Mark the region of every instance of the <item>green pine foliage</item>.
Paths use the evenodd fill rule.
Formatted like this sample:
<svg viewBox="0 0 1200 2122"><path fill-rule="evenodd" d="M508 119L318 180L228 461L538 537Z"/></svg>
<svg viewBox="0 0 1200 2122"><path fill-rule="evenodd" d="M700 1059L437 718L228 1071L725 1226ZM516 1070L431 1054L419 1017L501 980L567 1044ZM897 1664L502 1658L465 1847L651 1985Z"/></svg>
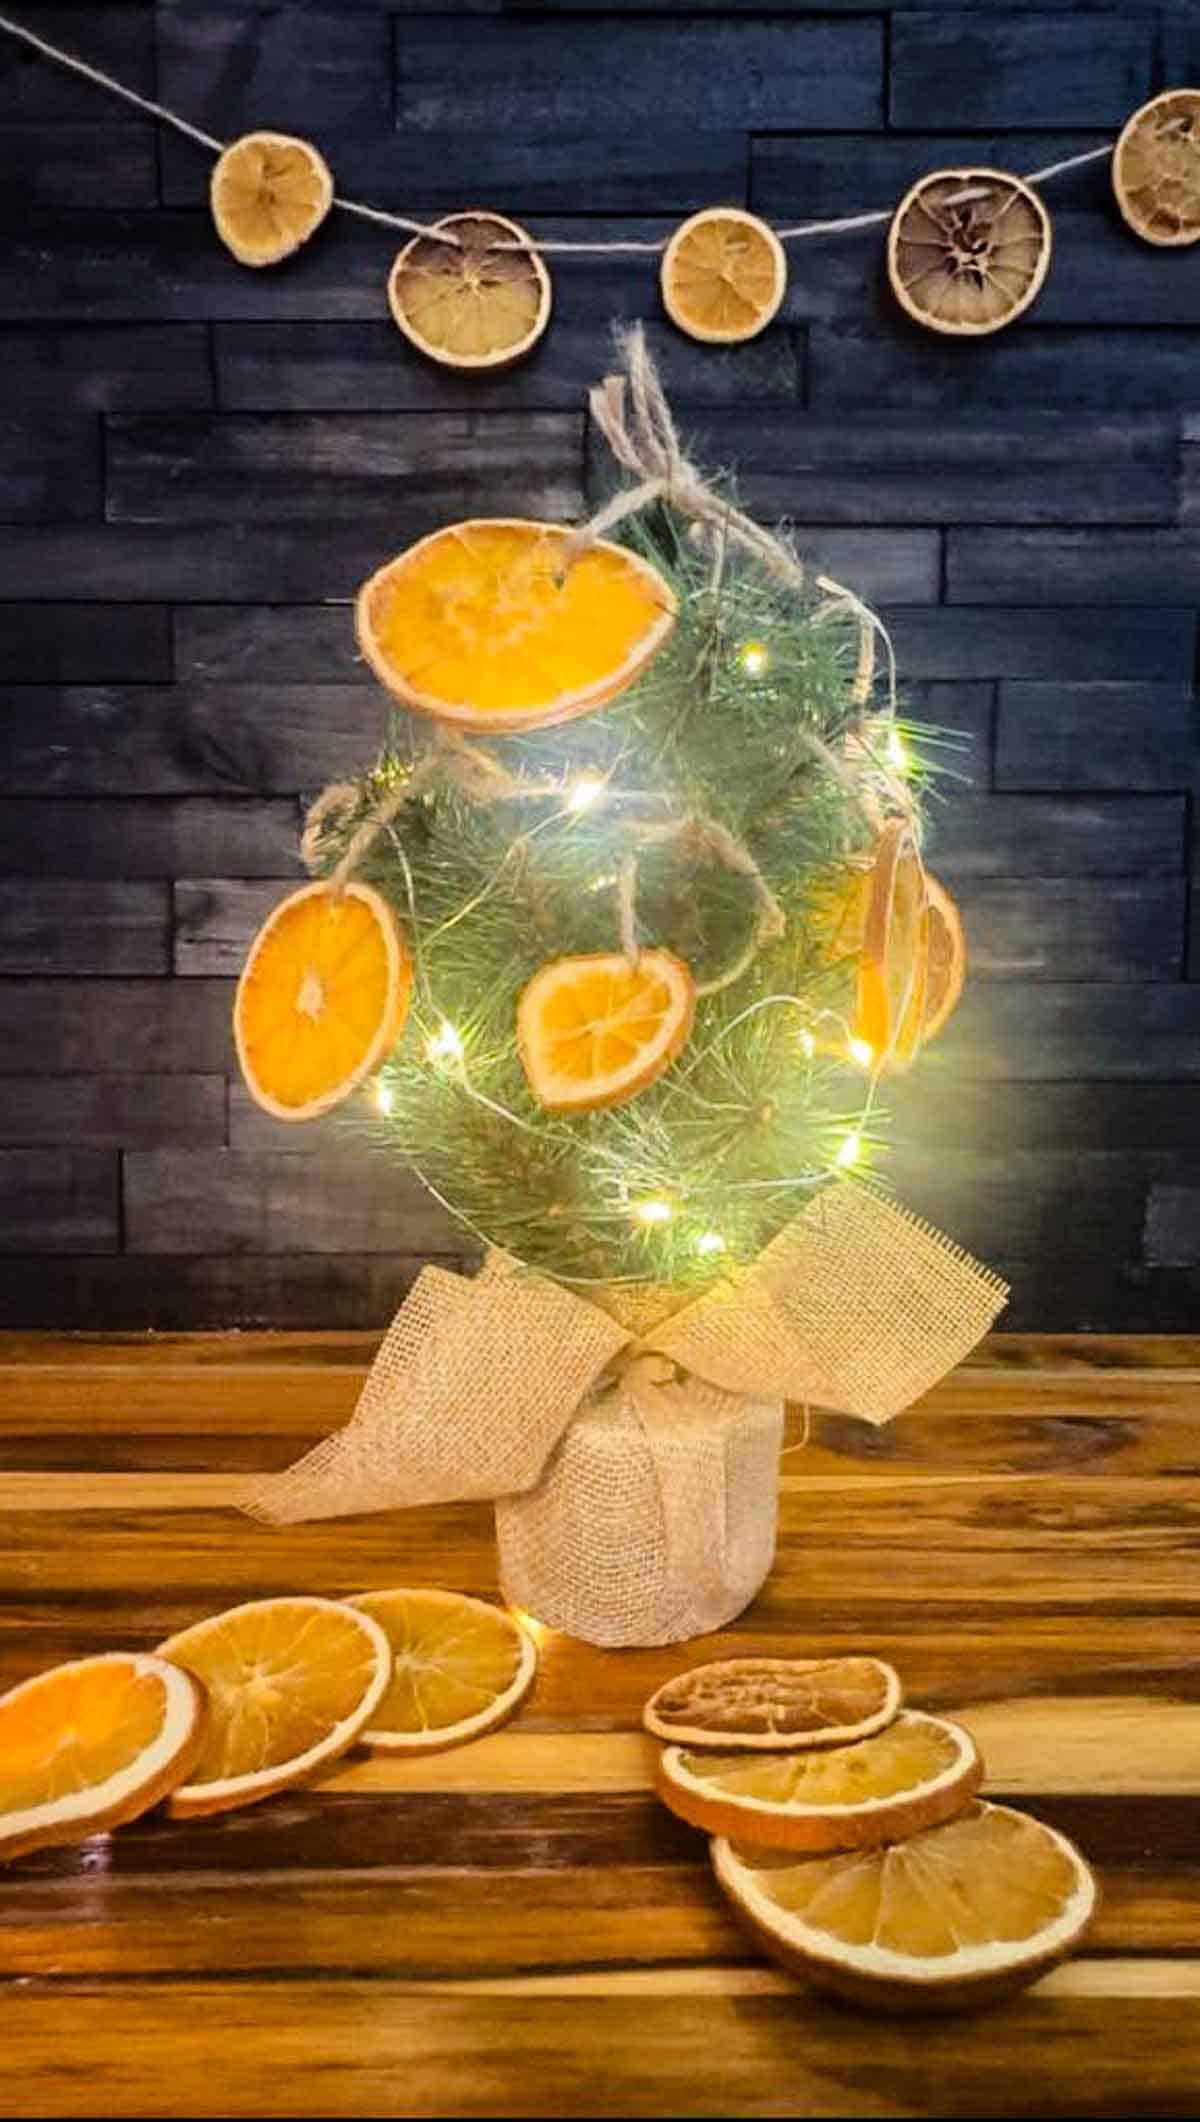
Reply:
<svg viewBox="0 0 1200 2122"><path fill-rule="evenodd" d="M640 680L613 703L560 727L479 744L531 785L551 783L553 792L482 802L447 775L426 783L375 841L359 873L384 892L405 921L416 964L412 1011L403 1038L355 1116L387 1151L405 1160L479 1241L505 1248L536 1269L578 1283L630 1278L697 1284L754 1255L834 1175L872 1169L882 1148L880 1116L863 1072L847 1058L853 968L828 952L831 915L877 830L890 722L853 702L861 622L846 604L815 587L806 598L729 549L721 569L665 510L629 535L670 580L680 603L676 631ZM638 851L640 827L683 814L718 820L748 849L786 914L786 928L732 984L699 1001L690 1044L663 1077L621 1107L570 1117L546 1113L531 1094L517 1054L514 1014L523 985L549 959L619 947L616 880L622 857L637 850L639 942L675 951L702 984L736 964L755 928L752 882L695 851L686 836ZM362 783L359 819L428 752L430 724L397 711L384 757ZM923 734L903 723L907 783L917 801L929 776ZM330 869L358 818L352 815L328 843ZM571 797L598 784L603 797L577 808ZM666 1204L660 1221L643 1218L645 1202Z"/></svg>

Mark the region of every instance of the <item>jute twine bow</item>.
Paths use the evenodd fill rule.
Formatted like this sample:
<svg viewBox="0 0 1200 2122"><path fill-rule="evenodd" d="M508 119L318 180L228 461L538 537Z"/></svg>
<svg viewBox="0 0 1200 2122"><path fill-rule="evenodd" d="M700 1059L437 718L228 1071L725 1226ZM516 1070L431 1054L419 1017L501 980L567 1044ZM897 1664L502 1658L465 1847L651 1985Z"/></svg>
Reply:
<svg viewBox="0 0 1200 2122"><path fill-rule="evenodd" d="M610 1311L494 1252L473 1281L427 1266L388 1330L349 1423L282 1473L266 1477L245 1500L250 1515L278 1524L441 1501L518 1495L535 1488L568 1424L614 1382L614 1364L621 1358L660 1481L680 1380L745 1401L791 1400L831 1408L874 1424L890 1420L958 1362L992 1324L1008 1293L1002 1280L911 1214L851 1181L830 1185L745 1268L637 1335L615 1300ZM676 1549L685 1538L672 1497L663 1496L663 1515Z"/></svg>

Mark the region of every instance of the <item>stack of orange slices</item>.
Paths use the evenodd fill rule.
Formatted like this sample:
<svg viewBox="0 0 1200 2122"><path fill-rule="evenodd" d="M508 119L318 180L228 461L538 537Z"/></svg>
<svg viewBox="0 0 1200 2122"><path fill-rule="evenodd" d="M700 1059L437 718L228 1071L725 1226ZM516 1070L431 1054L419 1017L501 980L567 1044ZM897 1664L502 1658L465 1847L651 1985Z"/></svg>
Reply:
<svg viewBox="0 0 1200 2122"><path fill-rule="evenodd" d="M1095 1911L1096 1887L1087 1865L1069 1841L1038 1820L977 1798L984 1767L970 1734L951 1721L901 1706L900 1682L893 1669L871 1657L822 1659L746 1658L708 1665L665 1684L645 1706L644 1724L665 1743L658 1766L658 1793L673 1812L713 1835L711 1857L716 1878L764 1950L815 1984L887 2010L954 2010L981 2004L1030 1982L1077 1944Z"/></svg>

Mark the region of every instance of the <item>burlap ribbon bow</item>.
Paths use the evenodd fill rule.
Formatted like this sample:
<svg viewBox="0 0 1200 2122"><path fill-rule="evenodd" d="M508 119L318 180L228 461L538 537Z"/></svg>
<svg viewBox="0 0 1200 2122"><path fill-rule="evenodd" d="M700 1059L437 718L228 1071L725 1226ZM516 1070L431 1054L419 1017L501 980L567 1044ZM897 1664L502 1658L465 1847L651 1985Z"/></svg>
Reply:
<svg viewBox="0 0 1200 2122"><path fill-rule="evenodd" d="M893 1418L961 1359L989 1327L1007 1298L1005 1283L926 1224L849 1180L826 1188L752 1263L653 1325L640 1324L628 1305L608 1310L494 1252L473 1281L430 1267L423 1270L384 1339L349 1423L284 1471L260 1483L245 1505L254 1516L278 1523L461 1499L499 1499L523 1494L538 1485L575 1415L615 1391L635 1415L654 1461L668 1536L701 1554L707 1546L704 1499L687 1496L687 1409L726 1402L806 1402L879 1423Z"/></svg>

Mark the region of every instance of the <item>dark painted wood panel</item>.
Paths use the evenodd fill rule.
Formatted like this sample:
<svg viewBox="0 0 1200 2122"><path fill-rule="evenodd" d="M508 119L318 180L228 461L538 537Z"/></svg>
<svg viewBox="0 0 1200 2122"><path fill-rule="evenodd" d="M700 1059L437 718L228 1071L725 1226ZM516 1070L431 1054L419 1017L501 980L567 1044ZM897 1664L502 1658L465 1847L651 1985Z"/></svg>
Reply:
<svg viewBox="0 0 1200 2122"><path fill-rule="evenodd" d="M933 1092L943 1072L957 1079L1086 1082L1092 1079L1143 1082L1177 1081L1181 1097L1192 1096L1191 1086L1200 1082L1200 986L1000 982L970 986L955 1018L927 1057L923 1066Z"/></svg>
<svg viewBox="0 0 1200 2122"><path fill-rule="evenodd" d="M782 411L766 422L749 415L713 413L700 424L700 445L709 461L737 463L740 493L751 507L769 516L790 515L802 521L967 522L1171 522L1178 502L1178 422L1145 415L1078 422L1041 413L950 416L938 422L863 411L850 423ZM1087 463L1087 479L1079 479L1081 460Z"/></svg>
<svg viewBox="0 0 1200 2122"><path fill-rule="evenodd" d="M150 605L81 606L60 602L0 604L0 666L6 683L93 683L164 680L171 675L167 612ZM49 585L61 595L61 580Z"/></svg>
<svg viewBox="0 0 1200 2122"><path fill-rule="evenodd" d="M935 811L930 836L930 856L938 870L953 880L1079 877L1147 879L1180 873L1186 858L1187 810L1183 797L1065 799L1019 795L952 795ZM1038 928L1038 914L1032 909L1031 936Z"/></svg>
<svg viewBox="0 0 1200 2122"><path fill-rule="evenodd" d="M176 974L237 977L245 960L247 949L258 929L289 887L282 879L270 882L214 878L184 880L173 887L173 963Z"/></svg>
<svg viewBox="0 0 1200 2122"><path fill-rule="evenodd" d="M126 1249L133 1254L382 1253L460 1250L462 1242L456 1225L431 1202L418 1182L385 1158L294 1156L286 1152L166 1150L131 1151L123 1161Z"/></svg>
<svg viewBox="0 0 1200 2122"><path fill-rule="evenodd" d="M396 127L437 142L444 134L507 131L554 140L559 133L652 130L678 102L685 83L688 121L697 131L808 126L823 129L870 127L881 123L883 46L878 18L717 21L682 17L626 22L617 36L603 20L540 23L516 16L503 24L473 23L467 47L458 24L412 19L398 24L396 51Z"/></svg>
<svg viewBox="0 0 1200 2122"><path fill-rule="evenodd" d="M1154 24L1146 15L1106 21L1101 34L1091 20L1063 15L1041 18L1018 11L981 15L971 12L898 13L892 22L890 121L895 126L938 126L951 110L962 127L1117 126L1150 91L1154 58Z"/></svg>
<svg viewBox="0 0 1200 2122"><path fill-rule="evenodd" d="M1087 684L1005 681L999 686L995 762L996 786L1014 789L1053 789L1071 793L1101 790L1124 794L1137 790L1186 788L1200 774L1200 726L1191 692L1182 685L1158 686L1136 682Z"/></svg>
<svg viewBox="0 0 1200 2122"><path fill-rule="evenodd" d="M110 797L60 800L0 799L0 875L111 878L168 878L214 872L235 876L295 877L303 872L298 853L299 806L294 802L197 799L151 802Z"/></svg>
<svg viewBox="0 0 1200 2122"><path fill-rule="evenodd" d="M226 1139L227 1081L221 1074L159 1076L146 1074L57 1076L40 1074L23 1077L0 1075L0 1143L20 1145L58 1145L65 1142L91 1147L223 1146Z"/></svg>
<svg viewBox="0 0 1200 2122"><path fill-rule="evenodd" d="M1200 1267L1200 1162L1190 1166L1174 1167L1169 1177L1157 1180L1150 1189L1145 1226L1145 1257L1148 1265L1167 1267Z"/></svg>
<svg viewBox="0 0 1200 2122"><path fill-rule="evenodd" d="M321 1154L338 1150L349 1155L356 1146L356 1139L347 1126L345 1113L336 1108L322 1117L299 1126L277 1119L262 1109L251 1096L240 1076L235 1075L228 1085L228 1142L233 1149L288 1151L293 1154ZM366 1143L360 1145L363 1154L374 1155L375 1151Z"/></svg>
<svg viewBox="0 0 1200 2122"><path fill-rule="evenodd" d="M6 1032L0 1047L0 1072L25 1075L41 1072L50 1074L227 1071L232 1063L232 984L222 981L179 983L160 979L80 979L69 981L31 979L0 984L0 1012Z"/></svg>
<svg viewBox="0 0 1200 2122"><path fill-rule="evenodd" d="M391 415L114 416L108 424L106 506L109 520L146 523L295 521L322 525L344 519L377 525L397 548L450 518L503 511L565 521L581 510L582 415L441 413L413 422Z"/></svg>
<svg viewBox="0 0 1200 2122"><path fill-rule="evenodd" d="M0 880L0 974L120 975L167 972L170 967L170 895L165 883L108 881L102 883L43 875L31 878Z"/></svg>
<svg viewBox="0 0 1200 2122"><path fill-rule="evenodd" d="M55 519L97 517L101 509L100 461L101 441L99 421L84 414L67 414L57 411L31 416L27 413L0 418L0 522L23 524Z"/></svg>
<svg viewBox="0 0 1200 2122"><path fill-rule="evenodd" d="M950 530L947 541L947 594L951 602L1014 604L1125 604L1142 607L1175 606L1200 598L1200 531L1175 529L972 529Z"/></svg>
<svg viewBox="0 0 1200 2122"><path fill-rule="evenodd" d="M72 1147L0 1148L0 1253L23 1253L35 1246L43 1253L113 1253L119 1249L118 1158L111 1152Z"/></svg>
<svg viewBox="0 0 1200 2122"><path fill-rule="evenodd" d="M1187 402L1192 390L1193 333L1185 329L1111 329L1099 334L1091 325L1022 327L979 340L939 339L910 325L898 310L872 327L814 323L809 332L808 396L815 410L868 405L911 414L1058 407L1066 411L1128 412L1137 408L1170 409Z"/></svg>
<svg viewBox="0 0 1200 2122"><path fill-rule="evenodd" d="M1186 249L1166 252L1133 239L1116 220L1106 197L1104 211L1094 214L1054 214L1054 256L1047 280L1028 316L1028 326L1059 324L1147 327L1194 324L1200 314L1200 294L1195 275L1186 271ZM1163 258L1172 261L1160 270Z"/></svg>
<svg viewBox="0 0 1200 2122"><path fill-rule="evenodd" d="M1145 982L1178 980L1183 970L1186 889L1184 879L1108 878L1096 883L1076 877L954 877L955 893L961 904L975 977L986 980Z"/></svg>
<svg viewBox="0 0 1200 2122"><path fill-rule="evenodd" d="M60 413L65 406L79 406L99 411L203 409L213 402L207 330L202 325L126 326L37 326L9 322L0 331L0 362L8 405Z"/></svg>
<svg viewBox="0 0 1200 2122"><path fill-rule="evenodd" d="M1096 605L1056 610L958 605L927 610L908 609L886 613L900 666L907 678L1018 678L1022 679L1191 681L1195 648L1196 618L1193 609L1122 609ZM1049 593L1052 578L1044 578L1043 588Z"/></svg>
<svg viewBox="0 0 1200 2122"><path fill-rule="evenodd" d="M50 42L77 52L143 95L154 95L154 19L151 7L131 4L95 5L82 0L40 0L36 8L16 9L16 17ZM96 122L146 124L134 110L112 99L98 103L98 91L90 84L40 58L27 46L7 37L0 41L0 122Z"/></svg>
<svg viewBox="0 0 1200 2122"><path fill-rule="evenodd" d="M356 680L363 696L358 715L381 731L384 727L382 698L357 654L350 599L344 604L317 607L200 605L176 611L174 619L175 670L179 679L212 682L228 680L256 688L285 684L343 688Z"/></svg>
<svg viewBox="0 0 1200 2122"><path fill-rule="evenodd" d="M264 656L258 666L269 671L265 683L245 684L218 671L212 683L185 683L172 687L14 687L0 690L0 768L6 788L31 794L158 796L187 791L273 792L315 788L369 764L378 751L387 723L381 697L362 681L333 684L272 683L270 661ZM230 639L213 616L194 633L177 617L180 654L207 669ZM348 608L330 615L349 652L353 626ZM207 861L186 864L190 868L230 867ZM303 637L305 613L292 614ZM361 675L351 668L343 674L349 681Z"/></svg>
<svg viewBox="0 0 1200 2122"><path fill-rule="evenodd" d="M289 7L260 9L168 6L158 11L158 93L165 104L186 110L192 122L227 138L262 125L281 131L389 124L393 113L388 70L391 48L388 20L375 11L333 7L306 7L300 24ZM303 62L297 64L299 38Z"/></svg>
<svg viewBox="0 0 1200 2122"><path fill-rule="evenodd" d="M750 205L767 218L799 221L804 216L834 216L864 210L892 208L915 181L932 168L970 165L1025 171L1105 145L1109 135L1103 131L971 133L924 129L910 137L887 134L776 133L754 138L751 148ZM1052 210L1060 212L1066 207L1102 211L1108 206L1108 178L1103 166L1093 165L1054 181ZM957 95L940 115L957 121L963 108Z"/></svg>
<svg viewBox="0 0 1200 2122"><path fill-rule="evenodd" d="M430 1252L423 1236L415 1253L221 1253L205 1257L183 1255L55 1256L51 1261L35 1250L37 1237L32 1235L26 1252L7 1259L0 1280L0 1327L40 1326L83 1331L105 1327L120 1331L191 1329L206 1331L285 1326L299 1318L314 1318L347 1328L382 1328L390 1319ZM441 1264L454 1265L460 1255L446 1255ZM290 1455L286 1448L271 1463L280 1464Z"/></svg>
<svg viewBox="0 0 1200 2122"><path fill-rule="evenodd" d="M999 1153L963 1151L942 1145L928 1150L900 1149L893 1163L898 1198L961 1244L993 1263L1008 1259L1089 1258L1108 1261L1135 1257L1140 1242L1151 1176L1147 1158L1135 1153L1105 1150L1091 1152L1005 1149Z"/></svg>
<svg viewBox="0 0 1200 2122"><path fill-rule="evenodd" d="M32 525L17 531L0 528L0 577L14 594L32 599L59 592L68 580L80 601L153 597L175 603L350 599L360 582L398 543L378 521L352 517L327 524L316 537L309 521L286 523L219 520L146 524L117 523Z"/></svg>
<svg viewBox="0 0 1200 2122"><path fill-rule="evenodd" d="M1168 1152L1200 1156L1200 1098L1167 1082L976 1082L966 1077L918 1070L888 1085L886 1102L905 1141L997 1152L1012 1148L1035 1150L1131 1150ZM230 1139L235 1138L236 1089L231 1095Z"/></svg>
<svg viewBox="0 0 1200 2122"><path fill-rule="evenodd" d="M112 208L152 208L158 201L154 134L150 126L108 122L47 125L43 122L11 123L0 85L0 225L15 226L30 209L91 208L99 198ZM121 119L121 106L92 94L90 107ZM101 12L96 8L87 11L94 21Z"/></svg>

